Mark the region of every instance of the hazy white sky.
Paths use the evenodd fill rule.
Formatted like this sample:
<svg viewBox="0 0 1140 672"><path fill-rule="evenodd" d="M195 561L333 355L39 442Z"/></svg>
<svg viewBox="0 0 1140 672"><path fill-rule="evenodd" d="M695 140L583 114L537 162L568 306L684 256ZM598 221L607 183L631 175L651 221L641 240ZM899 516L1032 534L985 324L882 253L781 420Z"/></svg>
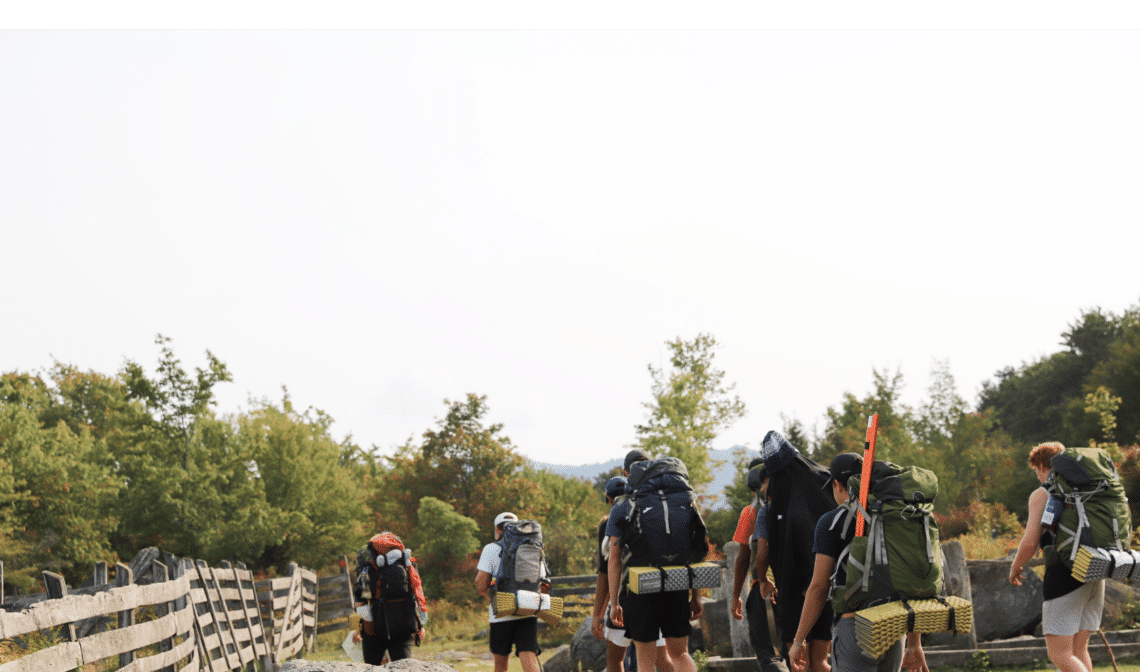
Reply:
<svg viewBox="0 0 1140 672"><path fill-rule="evenodd" d="M1087 307L1121 310L1140 301L1136 267L1140 227L1140 33L1132 30L895 30L475 30L327 32L8 31L0 33L0 281L0 371L40 369L55 359L110 374L129 357L154 370L156 333L166 334L187 366L201 366L207 347L229 365L235 382L218 388L220 412L234 411L287 385L296 405L323 408L335 418L334 432L385 451L432 426L446 399L480 392L523 454L539 461L577 464L617 458L633 438L651 387L646 365L666 363L665 340L712 332L723 346L716 357L750 411L716 446L757 445L783 412L812 425L848 391L864 395L874 368L903 371L910 403L923 396L932 359L946 359L968 401L997 369L1057 351L1060 332Z"/></svg>

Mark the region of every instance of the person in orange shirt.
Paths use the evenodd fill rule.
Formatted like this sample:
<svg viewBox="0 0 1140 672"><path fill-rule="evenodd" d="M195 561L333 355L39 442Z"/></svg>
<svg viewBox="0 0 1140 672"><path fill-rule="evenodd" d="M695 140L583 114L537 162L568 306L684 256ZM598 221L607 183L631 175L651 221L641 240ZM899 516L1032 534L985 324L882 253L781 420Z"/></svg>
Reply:
<svg viewBox="0 0 1140 672"><path fill-rule="evenodd" d="M765 672L786 672L786 667L775 650L769 633L766 610L762 600L769 599L775 601L776 588L767 575L768 546L765 508L768 481L761 457L751 460L748 466L748 485L754 496L753 502L745 506L740 515L733 539L740 547L734 567L731 613L736 620L743 620L746 610L749 627L749 639L761 668ZM756 572L751 584L746 606L743 601L741 595L752 561L752 540L756 542Z"/></svg>

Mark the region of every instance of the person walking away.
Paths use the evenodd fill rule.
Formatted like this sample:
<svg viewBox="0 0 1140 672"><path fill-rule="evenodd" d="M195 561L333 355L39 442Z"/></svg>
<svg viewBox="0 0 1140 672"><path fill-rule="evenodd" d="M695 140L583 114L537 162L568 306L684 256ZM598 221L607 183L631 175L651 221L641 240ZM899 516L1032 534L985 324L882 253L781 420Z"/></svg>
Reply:
<svg viewBox="0 0 1140 672"><path fill-rule="evenodd" d="M666 648L677 672L696 672L695 664L688 652L688 639L691 632L690 621L698 619L703 611L698 589L640 594L631 592L623 582L623 553L631 566L656 566L674 564L667 562L643 562L630 549L630 545L648 547L650 556L660 555L660 549L654 550L666 536L663 522L644 513L659 514L664 507L650 496L634 510L632 497L617 503L611 511L606 533L610 541L608 565L610 609L610 620L618 627L625 627L629 638L634 642L639 670L653 670L656 657L655 641L664 635ZM644 481L647 485L663 477L678 488L678 497L669 504L668 511L673 537L683 541L685 563L703 558L707 550L703 521L692 504L686 469L679 459L667 457L649 461L643 460L631 463L629 482L634 494L640 496L638 489ZM704 551L698 559L691 549L699 543L704 545ZM682 489L688 493L687 504L680 502L685 499Z"/></svg>
<svg viewBox="0 0 1140 672"><path fill-rule="evenodd" d="M1047 553L1043 585L1042 628L1046 641L1049 660L1062 672L1092 672L1092 664L1088 646L1091 633L1100 629L1105 597L1105 579L1100 579L1083 583L1072 576L1071 569L1061 561L1058 553ZM1022 585L1023 568L1040 547L1054 547L1056 533L1048 529L1043 520L1050 497L1049 493L1043 486L1032 491L1028 501L1028 517L1025 531L1010 569L1009 582L1016 587ZM1050 472L1052 458L1064 451L1064 446L1058 442L1045 442L1033 448L1029 455L1029 465L1034 471L1040 483L1045 484Z"/></svg>
<svg viewBox="0 0 1140 672"><path fill-rule="evenodd" d="M843 505L849 501L848 479L862 471L862 456L852 453L843 453L833 458L829 471L830 476L827 484L837 507L820 518L815 528L813 575L805 596L803 610L789 650L790 663L795 672L817 669L817 654L813 647L813 633L821 634L821 628L835 628L832 634L834 669L838 672L898 672L903 665L908 672L929 672L921 645L921 632L907 632L905 653L901 639L879 658L870 658L859 646L856 634L854 612L837 613L833 622L820 618L830 611L828 596L832 581L839 587L846 586L846 563L837 566L837 561L854 537L855 524L845 525L843 519L835 520L847 509Z"/></svg>
<svg viewBox="0 0 1140 672"><path fill-rule="evenodd" d="M636 671L636 659L632 659L632 665L626 665L627 649L633 649L633 644L626 634L626 629L615 626L610 619L609 608L609 590L608 571L609 541L605 533L609 517L609 513L601 519L598 530L598 551L597 556L598 574L591 628L594 638L607 642L607 672L621 672L625 669ZM618 476L608 480L606 486L606 502L612 506L619 498L624 498L627 478ZM658 672L674 672L674 667L665 645L664 636L658 636L655 665Z"/></svg>
<svg viewBox="0 0 1140 672"><path fill-rule="evenodd" d="M493 600L491 595L492 577L498 572L502 547L497 543L503 532L503 525L508 522L518 522L518 518L514 513L504 512L495 517L494 524L495 541L484 546L478 563L475 583L478 593L489 600L490 643L489 647L494 659L494 672L506 672L509 664L509 657L513 646L524 672L540 672L538 657L540 650L537 638L537 618L533 616L495 616Z"/></svg>
<svg viewBox="0 0 1140 672"><path fill-rule="evenodd" d="M836 506L827 486L830 476L828 469L803 455L777 431L769 431L762 442L761 455L765 461L764 470L768 480L767 490L766 525L768 536L768 555L775 580L775 614L785 657L792 646L792 637L800 622L807 589L812 580L814 531L821 516ZM813 672L824 672L828 669L827 656L831 646L830 614L819 627L810 632L810 659Z"/></svg>
<svg viewBox="0 0 1140 672"><path fill-rule="evenodd" d="M362 644L364 662L373 665L381 665L386 655L391 662L409 658L413 644L418 645L422 641L427 620L427 607L422 588L422 581L410 552L395 534L385 531L372 537L366 545L366 551L358 554L358 580L354 588L354 600L357 607L368 606L369 620L362 618L360 631L354 633L353 640Z"/></svg>
<svg viewBox="0 0 1140 672"><path fill-rule="evenodd" d="M768 480L762 458L755 458L748 465L747 485L754 495L753 502L745 506L741 512L733 539L740 547L734 566L731 613L736 620L742 620L747 612L750 641L761 669L765 672L787 672L787 668L773 646L769 632L767 614L764 600L771 599L775 605L775 584L767 577L768 559L768 548L766 512L766 495ZM754 565L755 573L749 591L747 605L740 597L749 572ZM756 564L752 563L752 546L756 549Z"/></svg>

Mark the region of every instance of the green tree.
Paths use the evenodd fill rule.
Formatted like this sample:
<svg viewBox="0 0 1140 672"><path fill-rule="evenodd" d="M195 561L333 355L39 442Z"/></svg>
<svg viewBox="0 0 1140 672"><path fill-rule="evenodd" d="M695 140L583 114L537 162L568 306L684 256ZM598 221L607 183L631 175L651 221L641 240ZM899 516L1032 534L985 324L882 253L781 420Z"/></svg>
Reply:
<svg viewBox="0 0 1140 672"><path fill-rule="evenodd" d="M1111 437L1104 440L1125 445L1133 445L1140 442L1140 305L1128 310L1121 319L1118 337L1107 346L1105 354L1088 376L1084 389L1086 393L1095 393L1102 387L1119 399L1114 412L1116 422ZM1104 425L1098 416L1085 413L1084 417L1094 426L1089 432L1089 436L1100 435Z"/></svg>
<svg viewBox="0 0 1140 672"><path fill-rule="evenodd" d="M244 524L271 532L276 541L265 546L257 563L261 567L272 565L282 567L291 561L318 567L346 549L356 548L368 533L364 525L367 515L365 483L342 465L342 458L359 450L347 439L338 443L330 434L332 419L322 411L310 408L303 412L296 412L286 392L281 407L262 402L238 422L242 443L248 447L249 468L257 474L264 489L265 513L253 508ZM252 508L257 503L255 496L246 500Z"/></svg>
<svg viewBox="0 0 1140 672"><path fill-rule="evenodd" d="M437 498L428 496L421 499L417 512L417 525L408 537L406 543L416 555L422 578L426 597L430 599L446 598L458 602L474 601L477 597L473 585L474 562L470 555L482 549L478 538L479 528L475 521L458 513L453 506Z"/></svg>
<svg viewBox="0 0 1140 672"><path fill-rule="evenodd" d="M592 568L596 529L601 518L609 511L604 502L604 494L600 495L588 480L564 476L545 470L534 470L528 466L524 471L525 477L537 484L537 497L533 508L525 510L525 515L539 521L543 528L544 545L548 566L553 575L574 575L588 573Z"/></svg>
<svg viewBox="0 0 1140 672"><path fill-rule="evenodd" d="M701 492L712 480L712 465L709 452L716 437L746 414L744 402L736 395L730 395L736 384L724 385L725 372L715 367L713 361L717 344L713 335L701 334L691 341L685 341L680 338L666 342L671 352L669 369L656 368L651 364L647 367L653 380L652 391L653 401L642 403L648 412L647 423L634 427L638 437L635 445L651 454L663 454L678 458L685 463L694 487Z"/></svg>
<svg viewBox="0 0 1140 672"><path fill-rule="evenodd" d="M26 374L10 373L0 377L0 500L4 505L0 520L0 537L17 538L15 544L0 546L0 557L13 574L16 587L26 587L29 565L61 572L72 581L83 579L94 561L116 559L107 538L116 525L113 504L121 483L113 474L104 442L96 440L85 426L75 432L62 420L48 426L39 420L55 403L53 390L39 377Z"/></svg>
<svg viewBox="0 0 1140 672"><path fill-rule="evenodd" d="M410 441L399 447L394 455L385 458L382 480L369 500L376 529L389 529L404 538L414 527L420 499L426 496L433 496L453 506L459 514L477 521L483 542L493 538L492 522L495 516L503 511L521 512L534 509L539 497L537 485L523 477L526 460L516 452L509 438L502 434L502 424L483 425L483 418L488 409L486 397L469 393L463 401L444 401L448 409L445 417L437 421L437 428L424 432L421 445Z"/></svg>
<svg viewBox="0 0 1140 672"><path fill-rule="evenodd" d="M844 394L844 400L840 410L829 406L825 413L825 427L819 445L820 462L826 466L835 455L844 452L863 452L868 421L873 414L879 414L878 429L876 441L876 459L896 461L912 454L915 446L913 431L913 412L909 406L901 403L900 398L904 383L901 371L891 375L872 369L874 391L861 400L849 392Z"/></svg>

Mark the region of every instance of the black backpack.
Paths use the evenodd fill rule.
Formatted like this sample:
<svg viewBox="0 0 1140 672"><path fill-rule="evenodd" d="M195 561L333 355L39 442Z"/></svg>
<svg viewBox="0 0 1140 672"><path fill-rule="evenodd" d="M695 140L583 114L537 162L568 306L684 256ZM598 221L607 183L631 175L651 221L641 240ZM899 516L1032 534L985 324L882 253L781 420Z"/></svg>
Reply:
<svg viewBox="0 0 1140 672"><path fill-rule="evenodd" d="M687 468L678 458L664 457L656 460L637 462L632 465L627 488L629 495L629 511L621 537L622 559L625 566L652 566L656 567L686 565L704 560L708 553L707 530L702 517L694 505L693 490L689 482Z"/></svg>
<svg viewBox="0 0 1140 672"><path fill-rule="evenodd" d="M500 550L500 561L495 577L496 592L516 593L520 590L537 592L541 583L548 581L548 572L545 560L541 525L532 519L505 523L499 540Z"/></svg>
<svg viewBox="0 0 1140 672"><path fill-rule="evenodd" d="M415 635L421 628L418 607L410 575L411 553L407 550L394 549L385 554L373 554L372 562L368 567L368 573L372 598L370 602L376 635L382 635L387 639L403 639Z"/></svg>

